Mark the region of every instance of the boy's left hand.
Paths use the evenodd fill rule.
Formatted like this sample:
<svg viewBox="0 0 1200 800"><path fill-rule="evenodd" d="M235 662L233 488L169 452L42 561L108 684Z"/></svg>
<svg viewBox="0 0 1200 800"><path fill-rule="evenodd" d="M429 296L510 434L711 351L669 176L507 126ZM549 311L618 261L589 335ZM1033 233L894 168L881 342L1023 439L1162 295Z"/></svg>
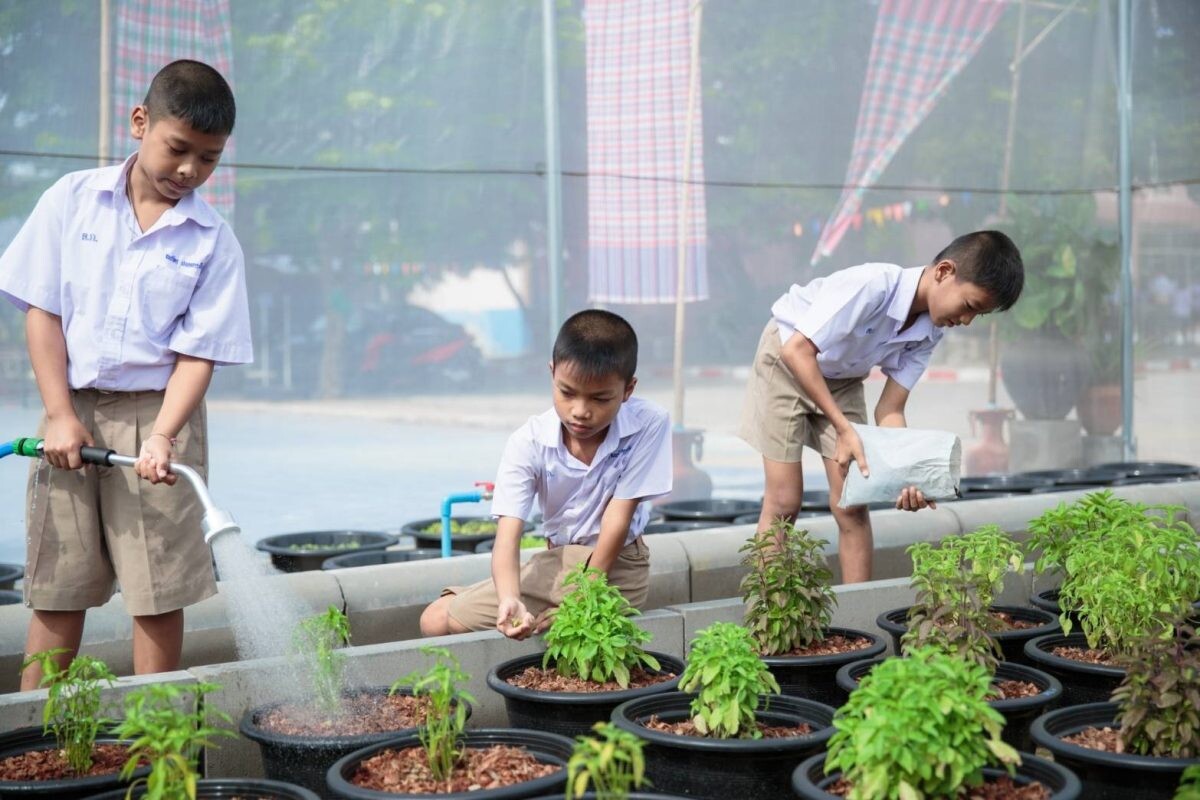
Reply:
<svg viewBox="0 0 1200 800"><path fill-rule="evenodd" d="M135 463L134 468L138 475L154 484L163 483L173 486L179 478L168 469L172 459L172 440L163 435L152 435L143 441L138 459Z"/></svg>
<svg viewBox="0 0 1200 800"><path fill-rule="evenodd" d="M935 500L926 499L922 492L915 486L911 486L905 488L901 493L896 503L896 508L900 510L915 511L926 507L936 509L937 505Z"/></svg>

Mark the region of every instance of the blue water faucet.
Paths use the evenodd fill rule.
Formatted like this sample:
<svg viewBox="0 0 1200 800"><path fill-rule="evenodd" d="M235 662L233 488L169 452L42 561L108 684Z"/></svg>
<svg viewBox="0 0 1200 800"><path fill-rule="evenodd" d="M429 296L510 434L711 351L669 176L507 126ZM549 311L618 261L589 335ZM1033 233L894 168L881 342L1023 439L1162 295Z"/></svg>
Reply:
<svg viewBox="0 0 1200 800"><path fill-rule="evenodd" d="M474 491L452 494L448 496L442 501L441 512L442 529L441 540L442 558L451 558L451 508L454 503L474 503L492 499L494 490L494 482L476 481L474 485L481 488Z"/></svg>

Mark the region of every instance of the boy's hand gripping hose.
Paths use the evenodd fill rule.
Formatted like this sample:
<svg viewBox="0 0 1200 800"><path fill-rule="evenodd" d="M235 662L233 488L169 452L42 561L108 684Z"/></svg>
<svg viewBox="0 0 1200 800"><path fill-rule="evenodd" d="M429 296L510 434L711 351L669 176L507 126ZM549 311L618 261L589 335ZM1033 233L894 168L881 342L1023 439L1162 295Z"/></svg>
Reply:
<svg viewBox="0 0 1200 800"><path fill-rule="evenodd" d="M171 472L184 478L191 486L201 503L204 511L201 526L206 544L210 544L215 537L224 533L240 533L240 529L229 512L215 506L204 482L195 470L185 464L173 463L168 466ZM111 449L85 446L81 448L80 454L84 463L103 466L134 467L137 458L118 454ZM5 444L0 444L0 457L11 454L38 458L42 457L43 440L30 437L17 439Z"/></svg>

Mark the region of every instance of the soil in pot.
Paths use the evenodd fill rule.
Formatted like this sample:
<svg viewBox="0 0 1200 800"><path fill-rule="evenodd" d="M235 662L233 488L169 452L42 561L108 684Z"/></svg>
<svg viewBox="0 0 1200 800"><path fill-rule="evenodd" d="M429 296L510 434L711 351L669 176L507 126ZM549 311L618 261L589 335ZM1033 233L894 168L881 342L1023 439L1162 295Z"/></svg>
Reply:
<svg viewBox="0 0 1200 800"><path fill-rule="evenodd" d="M86 773L77 774L72 771L64 756L64 751L52 748L33 750L3 758L0 762L0 787L6 782L33 782L56 781L115 774L119 772L129 758L127 745L115 744L97 744L92 751L92 766Z"/></svg>
<svg viewBox="0 0 1200 800"><path fill-rule="evenodd" d="M1062 705L1067 706L1087 703L1106 702L1125 676L1125 670L1117 666L1107 654L1087 647L1086 638L1082 632L1074 632L1068 635L1059 633L1036 637L1025 644L1025 653L1032 666L1058 679L1063 687Z"/></svg>
<svg viewBox="0 0 1200 800"><path fill-rule="evenodd" d="M127 744L104 732L97 739L93 751L94 765L87 775L78 776L71 772L57 748L54 736L45 733L40 726L16 729L0 734L0 798L46 798L54 800L72 800L76 798L89 798L98 793L124 785L127 781L121 779L119 773L127 758ZM149 768L140 768L136 777L145 777Z"/></svg>
<svg viewBox="0 0 1200 800"><path fill-rule="evenodd" d="M1000 627L992 635L1000 645L1004 660L1011 663L1037 666L1028 660L1024 646L1029 640L1058 631L1061 626L1056 616L1039 609L995 605L988 609ZM885 612L877 618L877 625L892 636L895 653L901 652L901 638L908 629L908 607Z"/></svg>
<svg viewBox="0 0 1200 800"><path fill-rule="evenodd" d="M272 535L259 540L256 545L258 550L270 553L273 566L284 572L297 572L321 569L324 561L329 558L363 550L382 550L398 543L398 537L383 532L342 530L344 531L322 531Z"/></svg>

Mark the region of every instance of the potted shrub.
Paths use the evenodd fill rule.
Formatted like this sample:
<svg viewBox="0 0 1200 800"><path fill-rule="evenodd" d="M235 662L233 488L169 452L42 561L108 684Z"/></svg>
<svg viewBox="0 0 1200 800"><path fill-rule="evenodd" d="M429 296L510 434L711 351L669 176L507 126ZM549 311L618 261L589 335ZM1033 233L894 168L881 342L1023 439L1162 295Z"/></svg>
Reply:
<svg viewBox="0 0 1200 800"><path fill-rule="evenodd" d="M566 593L545 636L545 653L517 657L493 667L487 675L487 686L503 696L510 726L546 730L568 736L585 735L598 722L607 721L616 707L629 699L675 690L684 667L682 661L662 653L645 651L641 646L652 637L632 621L640 612L631 606L602 571L579 564L564 580Z"/></svg>
<svg viewBox="0 0 1200 800"><path fill-rule="evenodd" d="M934 610L942 608L954 609L960 601L962 589L953 588L952 581L965 570L970 582L970 590L988 612L984 626L997 641L1006 662L1028 664L1023 647L1030 639L1056 631L1059 626L1053 615L1040 610L1013 606L995 606L992 601L1002 588L1004 575L1010 571L1019 571L1022 566L1022 550L1000 526L985 525L969 533L944 537L937 545L927 542L918 542L907 548L913 564L911 584L920 598L919 605L926 621ZM902 636L917 621L911 616L918 610L916 606L886 611L877 618L877 625L892 635L896 652L900 652Z"/></svg>
<svg viewBox="0 0 1200 800"><path fill-rule="evenodd" d="M741 563L749 569L739 585L746 605L744 623L756 643L760 655L779 684L783 694L811 699L826 703L837 703L836 672L842 666L856 660L874 657L884 652L885 645L881 638L867 632L829 626L836 598L830 584L832 578L823 554L824 541L782 519L777 521L766 531L751 538L739 551L745 554Z"/></svg>
<svg viewBox="0 0 1200 800"><path fill-rule="evenodd" d="M1060 709L1038 718L1031 731L1037 744L1051 752L1056 762L1066 765L1080 776L1088 798L1156 799L1171 800L1187 767L1200 768L1200 652L1193 627L1179 622L1170 636L1148 635L1134 642L1119 659L1126 668L1124 680L1113 694L1112 702L1087 704Z"/></svg>
<svg viewBox="0 0 1200 800"><path fill-rule="evenodd" d="M136 778L129 789L120 789L95 796L94 800L188 800L210 798L253 797L257 800L318 800L311 791L284 782L249 779L200 779L199 760L202 752L218 736L234 736L231 731L214 725L212 721L229 722L228 716L205 706L205 696L221 688L215 684L202 682L185 686L174 684L151 684L126 696L124 720L116 727L116 733L132 741L122 777L133 779L144 763L150 769L144 777Z"/></svg>
<svg viewBox="0 0 1200 800"><path fill-rule="evenodd" d="M434 656L436 662L424 673L415 673L402 680L412 684L414 694L428 702L426 721L417 731L357 750L334 763L327 772L327 786L335 797L363 800L434 795L446 798L469 798L480 800L534 796L548 792L561 792L566 780L566 764L574 746L570 739L552 733L520 729L482 729L466 732L466 708L471 699L460 687L469 680L452 654L444 648L423 647L422 652Z"/></svg>
<svg viewBox="0 0 1200 800"><path fill-rule="evenodd" d="M128 742L116 738L112 731L115 721L107 717L102 702L103 687L114 685L116 679L104 662L86 655L76 656L64 670L57 659L67 650L57 649L34 654L25 660L22 669L38 663L42 670L41 686L47 689L47 699L43 709L43 726L18 729L0 735L0 797L84 798L125 783L119 772L127 760Z"/></svg>
<svg viewBox="0 0 1200 800"><path fill-rule="evenodd" d="M669 800L670 796L636 791L647 784L642 740L608 722L595 724L591 736L579 736L568 764L566 800ZM563 794L542 796L536 800L563 800Z"/></svg>
<svg viewBox="0 0 1200 800"><path fill-rule="evenodd" d="M327 770L336 760L360 748L415 731L425 718L427 703L413 695L412 690L398 681L389 688L385 686L349 689L344 678L345 656L340 649L350 641L349 619L332 605L324 613L303 620L294 633L293 651L308 678L307 692L301 700L268 704L248 709L240 720L239 733L259 745L267 778L293 782L319 793L325 792ZM462 713L469 715L469 706Z"/></svg>
<svg viewBox="0 0 1200 800"><path fill-rule="evenodd" d="M324 561L329 558L362 551L383 550L396 544L400 540L395 535L372 531L345 530L341 531L326 531L280 534L266 537L256 542L257 549L270 554L272 563L277 569L286 572L320 570Z"/></svg>
<svg viewBox="0 0 1200 800"><path fill-rule="evenodd" d="M816 701L779 695L779 685L756 651L756 645L749 631L734 623L714 623L695 637L680 684L680 691L626 701L613 712L613 723L646 741L646 771L655 790L703 798L779 797L787 791L789 775L797 760L823 748L831 733L832 708Z"/></svg>
<svg viewBox="0 0 1200 800"><path fill-rule="evenodd" d="M1079 780L1061 767L1017 751L1001 739L1003 717L986 703L991 679L985 667L930 647L914 649L907 657L887 659L866 676L834 718L836 732L830 740L828 753L817 754L797 767L792 784L800 797L821 800L843 795L853 800L918 800L958 796L959 789L991 784L1040 782L1055 800L1079 797ZM841 783L837 794L828 790Z"/></svg>

